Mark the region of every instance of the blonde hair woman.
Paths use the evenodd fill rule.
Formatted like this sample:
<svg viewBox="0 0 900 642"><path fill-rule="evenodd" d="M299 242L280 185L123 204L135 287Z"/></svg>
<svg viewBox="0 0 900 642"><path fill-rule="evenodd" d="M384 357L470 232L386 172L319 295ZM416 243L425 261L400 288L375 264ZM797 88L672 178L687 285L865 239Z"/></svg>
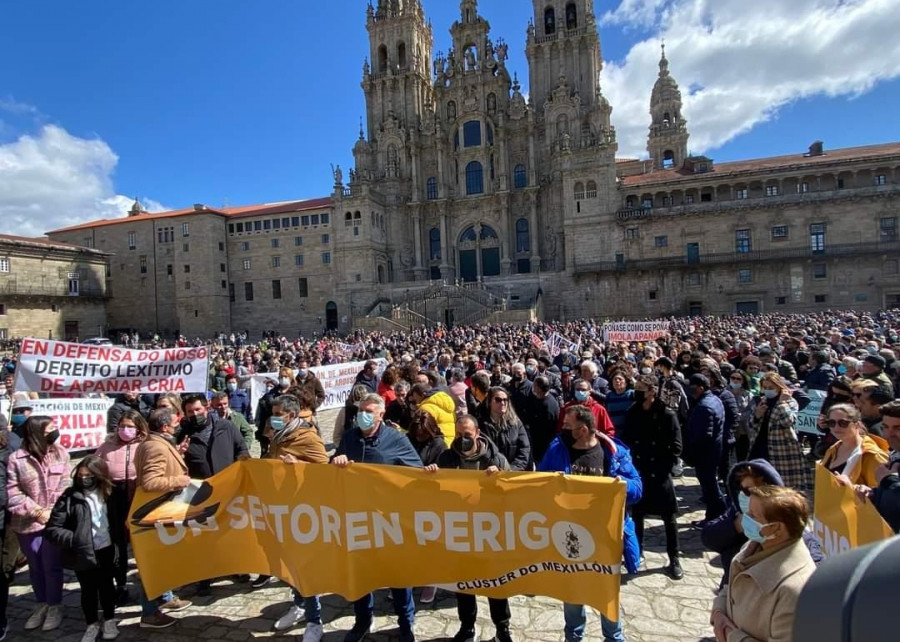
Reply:
<svg viewBox="0 0 900 642"><path fill-rule="evenodd" d="M791 390L778 374L770 372L762 376L760 381L761 397L754 414L754 423L756 430L756 435L750 450L749 459L767 459L781 476L786 486L801 490L808 490L810 483L809 471L794 427L798 410L798 405L791 395Z"/></svg>

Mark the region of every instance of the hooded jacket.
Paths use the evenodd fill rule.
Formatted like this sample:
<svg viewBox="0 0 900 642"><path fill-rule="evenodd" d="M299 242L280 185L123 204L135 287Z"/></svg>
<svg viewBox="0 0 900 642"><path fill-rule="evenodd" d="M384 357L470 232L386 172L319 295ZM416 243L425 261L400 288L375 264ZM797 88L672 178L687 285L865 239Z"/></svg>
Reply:
<svg viewBox="0 0 900 642"><path fill-rule="evenodd" d="M77 488L71 487L63 493L54 506L45 529L45 536L61 549L63 567L79 571L89 570L98 566L93 542L91 512L83 491ZM117 503L107 501L107 520L111 529L113 523L124 521L126 516L117 514Z"/></svg>
<svg viewBox="0 0 900 642"><path fill-rule="evenodd" d="M626 484L626 507L636 504L642 498L642 482L639 474L632 462L630 451L622 442L601 432L595 432L604 450L606 466L605 477L621 477ZM542 472L561 472L571 475L571 461L568 450L558 435L553 441L536 470ZM624 520L624 555L626 567L630 573L636 573L640 563L640 550L633 520L627 509Z"/></svg>
<svg viewBox="0 0 900 642"><path fill-rule="evenodd" d="M701 532L701 541L705 547L721 555L723 568L727 579L732 560L748 540L743 534L737 531L734 524L740 513L738 499L740 484L737 478L737 471L749 465L755 475L763 479L767 485L785 486L784 481L777 471L766 459L754 459L736 463L729 473L727 486L728 506L725 513L707 523ZM817 540L807 530L803 538L815 563L820 563L824 558Z"/></svg>
<svg viewBox="0 0 900 642"><path fill-rule="evenodd" d="M456 405L452 397L448 394L439 390L432 390L419 405L419 409L426 411L434 418L444 437L445 443L449 446L455 437Z"/></svg>

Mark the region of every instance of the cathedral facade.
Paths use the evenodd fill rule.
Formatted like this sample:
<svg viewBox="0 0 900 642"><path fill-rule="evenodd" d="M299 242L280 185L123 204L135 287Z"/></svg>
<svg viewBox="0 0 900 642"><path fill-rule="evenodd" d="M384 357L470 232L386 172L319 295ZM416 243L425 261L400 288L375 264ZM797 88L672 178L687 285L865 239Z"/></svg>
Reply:
<svg viewBox="0 0 900 642"><path fill-rule="evenodd" d="M203 336L222 331L303 333L358 328L397 330L422 325L594 317L655 318L671 315L803 311L833 308L875 309L900 304L900 238L897 234L900 199L900 143L830 150L819 140L797 154L724 163L689 153L689 133L680 91L663 47L648 112L647 160L617 159L617 136L600 83L602 53L592 0L534 0L527 24L528 97L508 63L508 43L493 35L475 0L461 0L449 51L434 52L432 28L419 0L380 0L365 11L370 44L361 73L367 113L353 149L354 166L345 171L335 166L331 195L310 200L221 208L200 204L182 210L148 214L137 203L125 217L82 224L48 233L52 240L95 248L110 255L107 281L109 328Z"/></svg>

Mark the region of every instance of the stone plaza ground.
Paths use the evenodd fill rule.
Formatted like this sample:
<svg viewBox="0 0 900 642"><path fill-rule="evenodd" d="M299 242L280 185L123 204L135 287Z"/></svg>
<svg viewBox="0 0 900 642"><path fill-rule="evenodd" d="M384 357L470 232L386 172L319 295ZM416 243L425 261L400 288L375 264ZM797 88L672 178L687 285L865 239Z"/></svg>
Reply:
<svg viewBox="0 0 900 642"><path fill-rule="evenodd" d="M662 522L648 519L645 535L646 561L637 575L622 575L621 603L624 612L626 638L631 642L694 642L713 639L708 615L721 575L717 557L702 548L699 533L689 522L703 518L698 481L687 474L675 482L680 507L679 534L685 578L674 582L664 571L667 560ZM210 597L194 596L194 586L175 591L180 597L194 601L191 608L172 615L179 620L175 626L162 630L139 629L140 607L135 603L117 610L121 632L119 641L194 642L199 639L241 642L264 638L301 641L303 624L285 634L273 631L274 623L290 605L290 589L282 582L259 589L227 579L213 584ZM27 570L21 570L12 588L8 610L10 629L7 640L79 642L85 628L79 605L79 588L73 573L66 571L64 597L65 619L59 630L24 632L23 623L34 606ZM512 597L511 601L513 638L518 641L553 642L564 640L562 603L549 597ZM415 629L418 640L450 641L459 628L454 594L439 590L433 605L418 605L421 589L416 589L417 611ZM352 603L331 594L322 599L325 642L340 642L353 623ZM376 619L370 640L377 642L398 640L396 621L386 590L376 593ZM490 640L494 632L485 598L479 598L478 628L482 640ZM599 615L589 609L586 640L602 640ZM320 413L323 436L330 442L335 411ZM132 596L137 575L131 574Z"/></svg>

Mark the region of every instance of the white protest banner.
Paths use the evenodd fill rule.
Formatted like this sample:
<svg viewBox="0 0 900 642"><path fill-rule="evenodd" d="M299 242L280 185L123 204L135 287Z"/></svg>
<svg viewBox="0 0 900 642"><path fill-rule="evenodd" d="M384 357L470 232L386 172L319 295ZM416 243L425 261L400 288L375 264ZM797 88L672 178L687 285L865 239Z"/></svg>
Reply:
<svg viewBox="0 0 900 642"><path fill-rule="evenodd" d="M146 393L205 393L208 388L208 351L207 347L135 350L114 346L98 346L30 338L25 338L22 343L16 375L15 390L55 394L121 393L130 391Z"/></svg>
<svg viewBox="0 0 900 642"><path fill-rule="evenodd" d="M614 322L605 324L603 330L604 341L608 343L612 341L617 342L651 341L668 334L670 325L669 321L651 321L647 322Z"/></svg>
<svg viewBox="0 0 900 642"><path fill-rule="evenodd" d="M568 340L558 333L553 333L547 340L544 345L548 348L548 351L551 356L556 357L564 348L573 354L577 353L580 343L580 338L578 343Z"/></svg>
<svg viewBox="0 0 900 642"><path fill-rule="evenodd" d="M795 431L802 432L821 436L823 433L818 429L817 420L827 393L825 391L813 390L806 392L810 398L810 403L802 410L797 413L795 424Z"/></svg>
<svg viewBox="0 0 900 642"><path fill-rule="evenodd" d="M31 400L32 415L40 415L53 417L60 432L59 444L69 451L96 449L107 437L106 425L107 419L107 412L114 402L112 398L92 398L88 399L66 398L48 399Z"/></svg>
<svg viewBox="0 0 900 642"><path fill-rule="evenodd" d="M326 394L326 399L318 409L323 410L338 408L343 406L351 391L357 374L363 369L365 361L353 362L313 367L309 369L321 382ZM250 379L251 385L250 393L252 410L255 416L257 405L260 398L267 392L266 380L278 381L278 373L253 374ZM377 373L380 377L387 364L386 359L373 359L377 364Z"/></svg>

